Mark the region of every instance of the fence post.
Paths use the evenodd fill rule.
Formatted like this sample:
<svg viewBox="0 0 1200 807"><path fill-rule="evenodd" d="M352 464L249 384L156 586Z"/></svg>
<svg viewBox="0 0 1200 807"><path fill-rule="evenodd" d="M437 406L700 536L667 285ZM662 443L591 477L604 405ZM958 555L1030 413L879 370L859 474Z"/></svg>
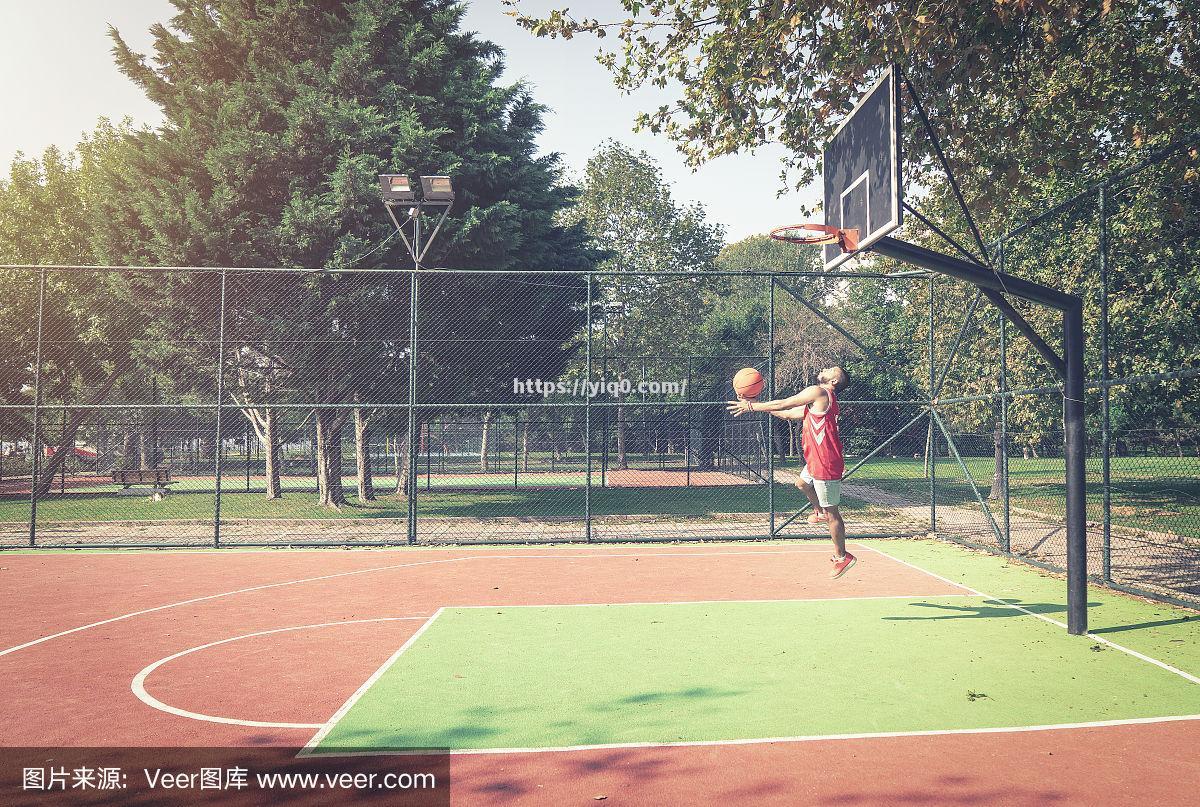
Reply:
<svg viewBox="0 0 1200 807"><path fill-rule="evenodd" d="M1008 410L1009 402L1007 394L1008 387L1007 370L1007 318L1003 312L998 311L1000 332L1001 440L1001 478L1003 502L1003 541L1001 549L1006 553L1011 553L1011 526L1008 427ZM998 247L998 266L1001 273L1005 272L1005 242L1001 240Z"/></svg>
<svg viewBox="0 0 1200 807"><path fill-rule="evenodd" d="M66 489L66 476L67 462L72 458L72 453L67 453L60 465L60 494L65 495ZM64 408L61 413L60 428L60 435L65 438L67 427L67 410Z"/></svg>
<svg viewBox="0 0 1200 807"><path fill-rule="evenodd" d="M685 486L690 488L691 466L691 455L692 409L690 405L690 401L692 378L692 357L690 353L686 358L686 377L684 393L684 399L686 414L686 422L684 448L685 470Z"/></svg>
<svg viewBox="0 0 1200 807"><path fill-rule="evenodd" d="M29 542L30 547L36 546L37 497L37 487L40 468L40 412L42 397L42 354L44 323L44 303L46 279L46 271L43 267L39 273L35 358L34 397L32 439L30 447L31 459L31 476Z"/></svg>
<svg viewBox="0 0 1200 807"><path fill-rule="evenodd" d="M1111 421L1109 375L1109 363L1108 252L1107 196L1106 187L1102 184L1098 191L1099 245L1099 268L1101 287L1100 300L1101 342L1102 436L1102 491L1103 495L1102 530L1102 574L1105 582L1112 582L1111 555Z"/></svg>
<svg viewBox="0 0 1200 807"><path fill-rule="evenodd" d="M246 493L251 492L251 431L250 422L248 418L245 425L244 434L245 468L246 474Z"/></svg>
<svg viewBox="0 0 1200 807"><path fill-rule="evenodd" d="M643 451L643 459L647 466L650 464L649 437L649 428L647 423L646 414L647 410L646 403L645 380L646 382L646 369L645 358L643 357L640 363L640 379L641 383L640 402L640 410L642 425Z"/></svg>
<svg viewBox="0 0 1200 807"><path fill-rule="evenodd" d="M937 533L936 493L936 475L937 441L934 425L934 403L932 397L936 382L936 374L934 358L934 342L935 310L934 306L935 278L931 273L928 283L928 335L927 346L929 370L930 409L929 414L927 453L929 460L930 516L930 533Z"/></svg>
<svg viewBox="0 0 1200 807"><path fill-rule="evenodd" d="M606 399L604 409L604 421L601 451L601 488L607 487L607 471L609 463L609 453L610 425L612 408L606 404L610 403ZM605 335L604 340L604 355L602 363L600 384L605 384L607 380L608 364L607 323L607 312L604 316Z"/></svg>
<svg viewBox="0 0 1200 807"><path fill-rule="evenodd" d="M586 294L586 329L585 378L584 392L585 402L584 410L585 414L584 432L585 460L586 467L585 474L585 541L591 541L592 535L591 510L592 464L590 391L587 386L591 381L592 342L593 279L592 273L588 271Z"/></svg>
<svg viewBox="0 0 1200 807"><path fill-rule="evenodd" d="M775 396L774 380L775 374L775 277L772 273L769 277L768 355L767 400L774 400ZM774 469L774 429L771 414L766 412L767 430L768 473L767 485L768 489L769 530L767 538L775 538Z"/></svg>
<svg viewBox="0 0 1200 807"><path fill-rule="evenodd" d="M216 408L214 474L215 478L214 500L213 547L220 547L222 454L222 420L224 385L225 321L226 311L227 269L222 267L220 279L220 293L218 339L218 357L216 375Z"/></svg>
<svg viewBox="0 0 1200 807"><path fill-rule="evenodd" d="M416 490L417 486L416 465L419 455L416 444L415 425L415 402L417 383L417 355L419 314L417 310L418 302L418 288L417 269L414 267L410 276L410 300L409 323L410 327L407 424L407 452L408 456L406 485L407 491L407 544L416 544Z"/></svg>
<svg viewBox="0 0 1200 807"><path fill-rule="evenodd" d="M1087 632L1087 607L1086 500L1086 467L1084 336L1084 310L1081 298L1063 312L1064 353L1067 359L1067 371L1064 381L1064 456L1065 463L1068 608L1067 616L1068 633L1079 636Z"/></svg>

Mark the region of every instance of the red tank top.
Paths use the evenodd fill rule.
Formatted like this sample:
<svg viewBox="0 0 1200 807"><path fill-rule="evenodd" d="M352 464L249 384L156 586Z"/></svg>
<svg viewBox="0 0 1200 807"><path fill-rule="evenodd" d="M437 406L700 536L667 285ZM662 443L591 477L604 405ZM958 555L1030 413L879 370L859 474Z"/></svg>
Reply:
<svg viewBox="0 0 1200 807"><path fill-rule="evenodd" d="M834 390L825 389L830 401L825 412L818 414L812 412L811 407L806 407L802 427L802 440L803 452L809 474L815 479L826 481L841 480L845 469L843 450L838 431L838 421L839 407Z"/></svg>

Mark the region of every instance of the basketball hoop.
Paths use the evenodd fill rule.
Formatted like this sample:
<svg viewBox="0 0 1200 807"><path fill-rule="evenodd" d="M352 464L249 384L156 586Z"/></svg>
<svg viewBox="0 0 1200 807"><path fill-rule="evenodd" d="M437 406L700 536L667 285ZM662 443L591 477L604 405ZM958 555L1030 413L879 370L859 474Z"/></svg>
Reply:
<svg viewBox="0 0 1200 807"><path fill-rule="evenodd" d="M858 229L842 229L829 225L808 223L777 228L770 233L771 238L777 240L795 244L821 245L837 243L843 252L853 252L858 249Z"/></svg>

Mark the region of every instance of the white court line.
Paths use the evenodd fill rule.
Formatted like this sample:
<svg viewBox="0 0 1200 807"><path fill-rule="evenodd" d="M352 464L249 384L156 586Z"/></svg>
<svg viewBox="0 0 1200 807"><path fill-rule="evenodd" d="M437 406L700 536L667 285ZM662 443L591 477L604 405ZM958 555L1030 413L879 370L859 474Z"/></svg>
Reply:
<svg viewBox="0 0 1200 807"><path fill-rule="evenodd" d="M384 664L373 673L325 723L318 726L318 730L299 753L298 757L308 756L311 752L358 701L400 657L408 648L412 646L437 618L443 613L444 608L439 608Z"/></svg>
<svg viewBox="0 0 1200 807"><path fill-rule="evenodd" d="M1081 729L1200 720L1200 714L1026 726L926 730L820 735L810 735L699 741L636 742L548 747L521 747L478 749L453 749L448 752L453 755L521 754L570 752L627 749L727 746L893 738L972 734L1000 734ZM437 755L447 752L436 750L391 750L338 752L333 750L308 755L325 757Z"/></svg>
<svg viewBox="0 0 1200 807"><path fill-rule="evenodd" d="M642 558L653 557L676 558L707 557L729 555L770 555L814 553L827 550L807 549L716 552L657 552L635 553L555 554L536 555L530 554L510 554L506 555L480 554L386 565L253 586L194 598L135 611L68 629L1 650L0 657L26 649L59 638L139 616L188 605L246 593L343 577L420 566L449 563L468 560L493 559L551 559L558 560L571 559Z"/></svg>
<svg viewBox="0 0 1200 807"><path fill-rule="evenodd" d="M428 617L397 617L351 620L287 627L255 632L232 637L189 648L154 662L143 669L132 679L131 690L140 700L155 709L178 716L201 721L250 727L294 729L319 729L323 724L258 721L210 715L177 708L163 702L148 693L144 685L149 675L163 665L195 652L249 638L300 630L356 624L396 621L424 620Z"/></svg>
<svg viewBox="0 0 1200 807"><path fill-rule="evenodd" d="M1041 614L1035 613L1019 605L1005 602L1003 599L958 583L874 547L864 546L864 548L917 570L937 579L959 586L979 596L994 600L998 604L1024 613L1066 630L1068 626L1063 622ZM1192 683L1200 684L1200 678L1176 667L1127 647L1091 633L1084 633L1086 637L1179 676Z"/></svg>

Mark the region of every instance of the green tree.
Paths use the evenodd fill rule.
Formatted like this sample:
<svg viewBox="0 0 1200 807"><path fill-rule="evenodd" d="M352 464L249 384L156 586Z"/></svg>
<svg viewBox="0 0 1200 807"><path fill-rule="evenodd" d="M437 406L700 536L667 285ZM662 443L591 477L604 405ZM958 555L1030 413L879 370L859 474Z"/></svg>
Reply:
<svg viewBox="0 0 1200 807"><path fill-rule="evenodd" d="M582 226L605 257L598 269L630 275L605 274L597 278L596 300L602 319L600 352L602 369L618 379L640 371L641 360L679 354L695 346L700 318L695 316L713 289L710 280L665 273L694 273L712 269L722 243L723 228L708 223L702 206L677 204L658 164L645 152L635 152L615 141L605 141L586 164L578 202L564 214L565 221ZM617 465L626 469L627 406L621 403L616 408ZM665 370L662 361L653 365Z"/></svg>
<svg viewBox="0 0 1200 807"><path fill-rule="evenodd" d="M972 190L1004 190L1036 211L1040 178L1053 174L1082 176L1121 160L1128 146L1171 139L1181 121L1197 119L1200 98L1194 91L1200 59L1200 20L1187 5L1164 0L1134 3L1115 0L1016 2L934 0L919 5L781 0L753 3L746 0L663 0L655 3L621 0L624 13L616 19L575 18L564 8L539 17L521 13L521 0L505 0L517 22L537 36L568 37L583 34L617 38L619 47L599 54L620 88L627 91L648 85L678 90L678 100L639 116L640 126L669 136L692 163L776 141L788 148L796 180L801 186L817 176L821 145L884 64L897 61L925 96L926 105L947 144L951 164ZM905 142L912 179L924 183L932 150L923 136ZM986 203L998 210L1002 200L989 193Z"/></svg>
<svg viewBox="0 0 1200 807"><path fill-rule="evenodd" d="M559 157L535 154L543 110L522 84L501 85L502 60L498 47L460 30L464 7L450 0L397 3L380 0L265 0L249 6L239 0L174 0L177 13L168 25L154 25L154 62L131 50L118 32L112 31L118 67L162 107L165 122L157 131L140 131L126 141L123 170L107 173L108 202L97 211L97 249L110 262L210 266L280 266L310 272L254 277L254 292L230 300L230 360L239 374L230 394L258 427L285 395L314 401L321 502L335 508L346 502L342 486L342 431L351 410L320 405L407 400L408 276L403 274L353 275L342 269L405 266L406 258L378 201L377 173L452 174L458 199L427 265L488 269L588 268L593 263L582 232L554 220L574 194L560 179ZM548 291L531 294L526 286L463 283L459 290L476 296L452 298L432 288L422 294L426 348L419 354L423 401L462 400L511 384L512 366L482 360L493 345L534 333L546 349L527 353L523 375L553 377L570 356L561 346L577 332L583 313ZM212 333L217 274L162 277L155 314L178 336ZM458 366L440 352L442 331L490 335L469 368Z"/></svg>
<svg viewBox="0 0 1200 807"><path fill-rule="evenodd" d="M61 419L42 416L35 452L50 451L35 486L38 495L45 493L75 445L77 435L92 411L71 404L103 404L118 386L129 383L135 357L128 347L129 328L136 330L136 319L124 308L121 279L110 273L63 270L46 270L42 328L41 395L43 402L64 407ZM36 160L17 155L6 179L0 179L0 263L18 265L91 264L92 260L88 215L96 201L99 166L107 156L102 148L80 148L77 153L64 153L52 145ZM0 394L5 402L32 404L36 370L35 359L38 325L39 272L23 269L0 270L0 282L5 292L0 327L0 338L8 347L0 361ZM10 436L15 432L32 441L33 421L23 414L5 412L4 427ZM117 128L101 120L96 139Z"/></svg>

